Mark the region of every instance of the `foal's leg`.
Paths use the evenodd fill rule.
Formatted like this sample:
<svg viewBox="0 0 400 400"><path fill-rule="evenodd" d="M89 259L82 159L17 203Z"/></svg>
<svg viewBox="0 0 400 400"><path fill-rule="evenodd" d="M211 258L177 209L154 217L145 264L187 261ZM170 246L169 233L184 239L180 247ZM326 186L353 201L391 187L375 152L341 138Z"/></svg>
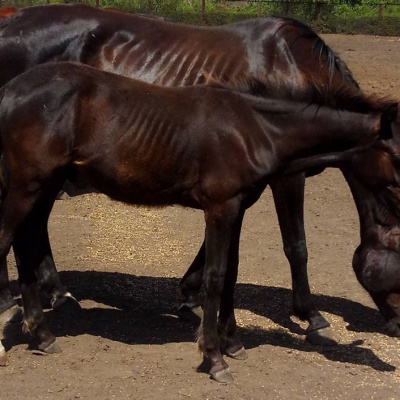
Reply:
<svg viewBox="0 0 400 400"><path fill-rule="evenodd" d="M23 182L17 185L13 185L9 190L2 207L0 221L0 264L3 274L6 267L6 257L10 249L17 231L27 218L31 212L38 196L37 191L29 190L29 185ZM21 290L23 297L23 302L33 295L33 291L29 290L31 293L27 294L26 282L23 278ZM42 313L41 306L39 301L38 310L39 310L35 319L41 320L40 315ZM36 281L35 270L30 273L31 281ZM37 325L44 326L42 322ZM27 316L25 312L24 317L26 320ZM5 357L2 357L3 362Z"/></svg>
<svg viewBox="0 0 400 400"><path fill-rule="evenodd" d="M224 284L224 289L220 304L220 310L218 323L218 327L221 345L224 346L220 349L228 356L235 359L242 360L247 359L247 354L244 347L237 334L237 326L234 311L234 292L238 274L239 254L239 246L242 223L244 215L244 209L240 211L240 213L233 227L233 232L229 248L228 265L227 272Z"/></svg>
<svg viewBox="0 0 400 400"><path fill-rule="evenodd" d="M36 249L40 246L44 255L36 268L36 274L40 292L50 299L50 303L53 309L62 311L66 310L74 313L80 310L81 308L78 302L65 288L61 283L55 265L49 241L47 225L48 217L37 222L36 231L34 235L31 235L29 242L29 249ZM29 250L23 247L21 251L19 246L14 245L13 248L17 263L17 265L22 256L20 253L25 253Z"/></svg>
<svg viewBox="0 0 400 400"><path fill-rule="evenodd" d="M37 271L43 264L47 262L47 258L51 255L50 246L47 233L47 221L55 199L55 194L48 200L37 203L17 231L14 238L13 244L19 275L19 279L24 310L24 330L38 336L40 340L39 348L48 353L53 353L60 352L60 348L57 344L56 339L48 329L44 320L44 314L41 305L37 280Z"/></svg>
<svg viewBox="0 0 400 400"><path fill-rule="evenodd" d="M76 299L69 293L61 283L55 265L52 255L50 245L47 245L47 255L37 270L37 277L41 292L50 299L50 303L53 309L56 310L75 312L80 310L80 306ZM10 289L10 285L6 263L0 267L0 330L3 330L6 325L16 320L20 320L21 316L21 310L11 294ZM35 235L31 240L36 242L49 243L48 236L47 227L40 232L41 237ZM14 252L16 256L18 251L14 247ZM1 357L0 364L1 366Z"/></svg>
<svg viewBox="0 0 400 400"><path fill-rule="evenodd" d="M227 364L222 357L219 345L219 339L217 327L217 318L220 302L220 298L224 290L225 279L228 262L228 254L234 225L238 216L240 204L238 200L234 199L224 204L210 206L205 212L206 224L206 233L205 237L206 253L206 261L204 275L204 283L206 294L203 319L199 330L198 345L205 358L211 362L211 366L210 373L211 377L219 382L229 382L233 380Z"/></svg>
<svg viewBox="0 0 400 400"><path fill-rule="evenodd" d="M55 264L49 242L47 226L47 221L42 221L46 224L39 230L38 228L38 233L41 237L35 236L36 242L42 243L42 245L47 247L46 251L46 255L37 269L37 278L41 294L43 294L50 299L50 303L53 309L62 311L66 310L72 312L78 312L81 308L77 300L66 289L61 283ZM81 186L80 178L76 178L70 186L75 189L77 181ZM67 187L68 180L63 186L63 190L67 191L66 187Z"/></svg>
<svg viewBox="0 0 400 400"><path fill-rule="evenodd" d="M36 271L37 278L41 292L46 294L50 299L51 304L54 310L67 310L71 312L77 312L80 308L79 304L66 289L62 286L54 264L48 237L47 226L47 220L38 221L37 231L29 237L28 247L14 246L14 254L18 265L23 256L28 257L29 252L41 248L44 255ZM10 290L6 261L5 258L0 268L0 332L7 331L7 326L11 323L20 322L22 318L22 311L12 296ZM8 364L6 352L0 341L0 366Z"/></svg>
<svg viewBox="0 0 400 400"><path fill-rule="evenodd" d="M8 359L6 351L4 347L1 342L4 336L4 332L6 331L9 324L15 323L19 323L22 319L22 311L14 299L11 295L9 285L7 266L6 260L5 256L0 262L0 287L3 289L0 289L0 311L1 309L0 318L0 366L4 366L8 365Z"/></svg>
<svg viewBox="0 0 400 400"><path fill-rule="evenodd" d="M8 275L7 262L5 256L0 262L0 341L2 337L2 333L5 330L7 325L15 321L20 321L22 317L22 311L17 304L11 293L10 288L10 284ZM3 346L1 344L0 353L0 366L7 365L7 360L5 351ZM2 203L3 199L1 199L0 204ZM1 206L0 208L0 214L1 212Z"/></svg>
<svg viewBox="0 0 400 400"><path fill-rule="evenodd" d="M294 314L303 320L307 320L309 324L306 332L308 340L315 344L336 344L330 325L324 318L317 309L313 301L308 281L307 266L308 257L304 227L304 198L305 174L298 174L281 178L270 185L272 190L283 242L285 254L290 264L292 279L293 301Z"/></svg>

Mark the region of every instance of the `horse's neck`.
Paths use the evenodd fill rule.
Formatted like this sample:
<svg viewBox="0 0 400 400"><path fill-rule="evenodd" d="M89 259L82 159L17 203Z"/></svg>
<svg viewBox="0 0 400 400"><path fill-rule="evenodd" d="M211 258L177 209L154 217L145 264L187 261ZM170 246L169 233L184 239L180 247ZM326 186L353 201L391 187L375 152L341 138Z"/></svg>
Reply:
<svg viewBox="0 0 400 400"><path fill-rule="evenodd" d="M358 211L360 226L360 233L361 243L371 243L396 250L400 250L400 221L389 209L384 200L379 197L374 195L360 183L355 179L351 171L344 169L343 173L349 185Z"/></svg>

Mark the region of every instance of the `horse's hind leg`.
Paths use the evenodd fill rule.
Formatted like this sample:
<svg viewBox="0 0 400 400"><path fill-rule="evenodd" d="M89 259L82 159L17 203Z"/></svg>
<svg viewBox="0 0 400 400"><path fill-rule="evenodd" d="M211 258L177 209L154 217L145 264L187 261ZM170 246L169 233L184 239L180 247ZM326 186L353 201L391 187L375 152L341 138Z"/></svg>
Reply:
<svg viewBox="0 0 400 400"><path fill-rule="evenodd" d="M10 290L10 284L8 275L7 262L5 256L0 262L0 341L3 337L5 332L10 325L16 322L20 322L22 318L22 311L13 297ZM8 363L6 353L3 346L1 344L0 355L0 366L7 365Z"/></svg>
<svg viewBox="0 0 400 400"><path fill-rule="evenodd" d="M33 208L38 196L38 191L29 189L30 185L23 183L10 186L1 210L0 225L0 266L2 275L6 273L6 257L10 249L17 231L19 228L25 221ZM1 332L2 336L6 332ZM33 271L33 275L35 275L35 271ZM4 357L1 358L4 362Z"/></svg>
<svg viewBox="0 0 400 400"><path fill-rule="evenodd" d="M66 289L61 283L59 276L57 272L52 254L48 235L47 224L47 219L37 222L43 226L37 226L37 233L29 240L30 248L35 249L40 244L45 255L36 270L37 279L41 295L43 294L50 299L50 303L53 309L59 311L65 311L71 313L77 313L81 308L78 302ZM19 249L14 245L14 253L17 260L19 257ZM21 251L25 252L26 248Z"/></svg>
<svg viewBox="0 0 400 400"><path fill-rule="evenodd" d="M203 313L201 308L200 289L203 281L203 277L205 260L205 244L204 241L194 260L179 283L179 290L181 298L181 303L178 310L178 314L182 319L199 321L202 317Z"/></svg>
<svg viewBox="0 0 400 400"><path fill-rule="evenodd" d="M333 334L328 323L317 309L313 301L308 281L307 266L308 259L305 234L304 229L304 196L305 174L299 174L282 178L270 185L272 190L282 236L285 254L290 264L292 279L293 301L294 314L303 320L307 320L309 324L306 332L308 340L315 344L336 344Z"/></svg>
<svg viewBox="0 0 400 400"><path fill-rule="evenodd" d="M6 331L9 332L9 328L12 326L17 329L17 324L21 322L22 318L22 311L12 296L10 290L6 258L1 261L0 270L0 339L0 366L4 366L8 365L8 360L6 351L4 347L1 342L1 339L3 339Z"/></svg>
<svg viewBox="0 0 400 400"><path fill-rule="evenodd" d="M53 262L49 240L47 232L47 223L58 189L58 185L56 185L37 201L34 207L16 232L13 243L13 246L19 274L19 279L24 310L24 329L29 332L38 336L40 340L39 348L48 353L53 353L61 351L55 338L46 326L40 300L37 274L38 270L49 263ZM49 187L53 187L50 183Z"/></svg>

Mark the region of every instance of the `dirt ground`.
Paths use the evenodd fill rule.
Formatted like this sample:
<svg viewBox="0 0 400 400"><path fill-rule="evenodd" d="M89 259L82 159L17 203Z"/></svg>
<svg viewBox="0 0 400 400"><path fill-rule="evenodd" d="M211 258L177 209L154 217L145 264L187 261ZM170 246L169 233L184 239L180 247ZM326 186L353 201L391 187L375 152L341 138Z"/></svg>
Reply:
<svg viewBox="0 0 400 400"><path fill-rule="evenodd" d="M330 170L306 182L306 225L309 253L309 275L318 306L329 320L340 341L338 346L327 348L315 347L304 341L304 324L291 318L291 284L288 264L284 256L270 189L246 215L244 226L239 283L237 287L237 312L241 336L250 357L245 361L227 360L236 379L232 385L221 385L209 379L206 373L197 371L201 359L194 340L196 326L176 318L176 290L179 280L201 243L204 226L201 212L177 208L158 210L137 209L113 202L102 196L93 194L57 202L51 218L50 231L54 255L63 281L84 307L79 316L71 317L48 311L47 318L63 349L61 354L45 356L30 349L24 336L9 352L11 366L1 369L0 399L97 399L161 399L166 400L191 399L400 399L400 340L385 335L381 318L368 296L357 282L351 267L352 255L359 242L358 219L348 188L339 172ZM326 35L325 40L347 63L364 90L400 98L400 38ZM12 277L15 281L15 270L10 257Z"/></svg>

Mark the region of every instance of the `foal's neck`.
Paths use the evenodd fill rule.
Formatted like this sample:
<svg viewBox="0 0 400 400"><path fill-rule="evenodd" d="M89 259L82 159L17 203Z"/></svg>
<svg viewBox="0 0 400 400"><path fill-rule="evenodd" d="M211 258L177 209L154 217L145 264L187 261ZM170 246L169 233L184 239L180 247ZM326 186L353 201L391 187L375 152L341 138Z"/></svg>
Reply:
<svg viewBox="0 0 400 400"><path fill-rule="evenodd" d="M275 101L275 104L268 105L263 109L258 109L264 120L264 133L274 145L274 150L282 162L290 161L298 158L325 154L336 151L344 151L372 143L373 138L377 137L378 116L374 114L366 114L347 111L342 111L319 105L293 102Z"/></svg>

